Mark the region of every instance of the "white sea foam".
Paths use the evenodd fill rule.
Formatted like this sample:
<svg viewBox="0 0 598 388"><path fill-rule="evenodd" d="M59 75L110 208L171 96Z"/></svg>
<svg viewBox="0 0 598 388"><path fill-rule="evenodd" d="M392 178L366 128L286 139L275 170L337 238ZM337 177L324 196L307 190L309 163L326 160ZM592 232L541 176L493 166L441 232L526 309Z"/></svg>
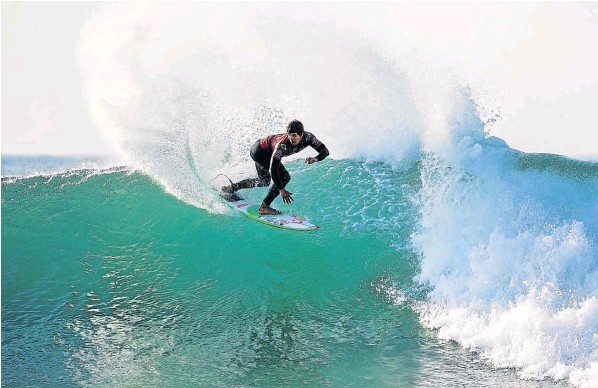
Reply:
<svg viewBox="0 0 598 388"><path fill-rule="evenodd" d="M598 188L598 176L581 179L571 176L558 176L552 172L518 168L516 161L519 154L513 151L464 138L445 158L431 157L426 160L422 175L421 218L418 232L413 236L414 245L422 255L421 270L417 280L431 286L429 300L420 306L422 322L437 329L440 337L457 341L466 347L476 350L487 360L498 367L516 367L522 377L564 379L581 386L592 386L597 380L596 369L598 342L598 253L595 240L598 233L596 196Z"/></svg>

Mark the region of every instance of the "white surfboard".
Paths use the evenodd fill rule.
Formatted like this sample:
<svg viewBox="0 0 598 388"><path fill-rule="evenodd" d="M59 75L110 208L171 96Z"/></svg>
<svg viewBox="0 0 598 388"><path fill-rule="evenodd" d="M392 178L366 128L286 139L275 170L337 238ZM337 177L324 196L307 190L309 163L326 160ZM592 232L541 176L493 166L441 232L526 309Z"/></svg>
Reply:
<svg viewBox="0 0 598 388"><path fill-rule="evenodd" d="M230 206L239 211L244 215L249 218L268 225L284 229L306 231L319 229L319 226L312 223L307 219L290 214L283 213L276 215L262 215L258 213L259 205L245 199L235 194L233 195L222 195L222 196Z"/></svg>

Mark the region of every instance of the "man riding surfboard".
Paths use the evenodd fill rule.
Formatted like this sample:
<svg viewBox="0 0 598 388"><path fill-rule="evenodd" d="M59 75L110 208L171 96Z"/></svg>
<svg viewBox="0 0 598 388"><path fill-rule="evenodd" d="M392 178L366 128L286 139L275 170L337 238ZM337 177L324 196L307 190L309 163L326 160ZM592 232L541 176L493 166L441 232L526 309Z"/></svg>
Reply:
<svg viewBox="0 0 598 388"><path fill-rule="evenodd" d="M310 146L318 152L317 157L308 157L304 160L309 164L324 160L330 153L325 145L316 138L312 133L304 131L303 125L300 121L294 120L288 124L286 133L282 134L270 135L255 142L250 151L250 156L255 162L258 178L248 178L221 188L224 193L231 194L243 188L267 187L272 179L273 184L258 210L259 214L279 214L281 212L269 206L278 195L282 196L283 202L289 204L293 201L292 194L284 189L291 178L288 172L281 162L282 158L297 153Z"/></svg>

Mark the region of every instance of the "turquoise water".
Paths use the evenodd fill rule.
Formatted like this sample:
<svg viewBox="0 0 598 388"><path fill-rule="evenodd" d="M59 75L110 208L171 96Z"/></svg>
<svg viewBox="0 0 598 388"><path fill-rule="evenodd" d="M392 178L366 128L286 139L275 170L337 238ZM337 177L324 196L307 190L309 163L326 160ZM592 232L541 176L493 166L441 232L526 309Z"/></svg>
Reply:
<svg viewBox="0 0 598 388"><path fill-rule="evenodd" d="M332 159L308 169L295 161L289 164L295 190L294 212L308 216L323 229L302 234L265 226L232 212L216 215L189 205L168 194L146 175L124 168L78 170L30 177L2 177L2 382L4 386L92 385L97 386L441 386L553 386L553 381L521 380L513 369L497 369L455 342L438 338L437 331L421 325L417 306L428 299L429 289L415 280L421 261L409 241L419 218L411 197L421 189L420 162L394 169L384 164ZM3 158L3 168L11 167L11 158ZM258 190L246 193L257 198L265 193Z"/></svg>
<svg viewBox="0 0 598 388"><path fill-rule="evenodd" d="M596 388L598 379L598 163L569 159L558 154L597 160L593 104L598 94L595 59L595 9L584 3L458 5L391 3L213 3L105 2L90 8L73 49L81 75L83 97L94 127L120 159L2 156L2 386L177 386L538 387L566 386ZM285 157L295 201L290 207L277 200L273 206L305 216L323 228L310 234L284 231L250 221L225 205L217 194L224 173L236 181L256 173L247 151L256 140L281 131L297 118L329 148L331 157L313 166ZM33 109L34 121L58 125L61 110ZM54 143L77 151L76 140L57 127ZM265 195L265 188L242 193L257 202ZM307 148L300 158L316 154ZM516 150L554 153L527 154Z"/></svg>

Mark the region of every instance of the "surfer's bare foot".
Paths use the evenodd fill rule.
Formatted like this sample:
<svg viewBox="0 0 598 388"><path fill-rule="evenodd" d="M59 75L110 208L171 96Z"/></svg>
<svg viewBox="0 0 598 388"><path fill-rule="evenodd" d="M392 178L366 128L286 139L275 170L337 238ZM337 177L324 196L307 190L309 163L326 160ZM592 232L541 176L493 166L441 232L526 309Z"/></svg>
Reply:
<svg viewBox="0 0 598 388"><path fill-rule="evenodd" d="M281 212L273 208L262 203L262 204L258 210L258 213L262 215L276 215L281 213Z"/></svg>

